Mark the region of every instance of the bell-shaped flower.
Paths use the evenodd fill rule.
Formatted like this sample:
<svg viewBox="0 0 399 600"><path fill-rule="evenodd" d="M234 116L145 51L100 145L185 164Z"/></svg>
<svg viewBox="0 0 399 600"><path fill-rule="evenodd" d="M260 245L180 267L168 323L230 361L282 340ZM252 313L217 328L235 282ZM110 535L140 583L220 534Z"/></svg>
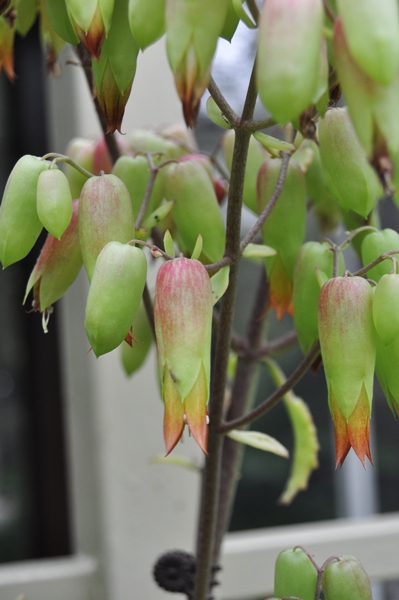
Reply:
<svg viewBox="0 0 399 600"><path fill-rule="evenodd" d="M200 261L184 258L178 258L162 264L157 276L154 311L159 366L165 410L164 415L164 435L167 455L171 452L181 437L186 422L198 445L206 454L207 448L207 404L209 396L212 311L212 291L209 275Z"/></svg>
<svg viewBox="0 0 399 600"><path fill-rule="evenodd" d="M363 265L366 266L383 254L395 250L399 250L399 235L395 230L388 228L382 230L368 233L362 243L361 250L361 254ZM367 276L378 283L383 275L388 274L392 271L392 264L391 260L387 259L376 265L368 271Z"/></svg>
<svg viewBox="0 0 399 600"><path fill-rule="evenodd" d="M279 598L290 597L297 597L303 600L314 600L317 580L317 571L314 564L302 548L297 547L282 551L278 556L275 564L274 583L274 595Z"/></svg>
<svg viewBox="0 0 399 600"><path fill-rule="evenodd" d="M326 282L320 291L318 312L319 334L328 392L328 401L334 424L336 452L336 465L341 466L351 446L364 465L366 455L372 463L369 441L369 425L371 410L377 337L372 316L372 302L373 292L368 282L360 277L336 277Z"/></svg>
<svg viewBox="0 0 399 600"><path fill-rule="evenodd" d="M298 336L299 343L304 354L308 353L313 345L317 340L319 336L318 329L318 300L320 292L320 285L317 271L321 271L326 279L332 278L333 272L333 254L330 246L327 242L321 243L310 241L304 244L298 254L295 265L294 274L293 300L294 314L294 323ZM342 254L340 254L340 261L339 268L340 274L343 273L344 267Z"/></svg>
<svg viewBox="0 0 399 600"><path fill-rule="evenodd" d="M223 256L225 245L225 229L214 187L208 172L198 160L184 160L177 163L173 163L165 167L164 180L164 195L167 200L176 200L171 213L183 242L191 254L194 250L199 234L203 240L202 256L203 262L211 263L219 261Z"/></svg>
<svg viewBox="0 0 399 600"><path fill-rule="evenodd" d="M147 266L145 255L141 249L112 240L100 252L96 261L86 306L85 328L89 341L96 356L100 356L111 351L121 344L128 334L140 305L146 280Z"/></svg>
<svg viewBox="0 0 399 600"><path fill-rule="evenodd" d="M43 171L39 176L37 186L37 211L40 220L49 233L50 233L59 240L70 223L72 215L72 197L68 180L64 173L57 168L53 168Z"/></svg>
<svg viewBox="0 0 399 600"><path fill-rule="evenodd" d="M59 240L49 233L34 268L29 278L26 288L24 304L29 293L33 287L33 310L45 313L66 291L75 280L83 263L79 244L78 225L78 200L74 200L72 215L69 225Z"/></svg>
<svg viewBox="0 0 399 600"><path fill-rule="evenodd" d="M386 157L388 153L393 157L399 150L399 71L388 85L384 86L372 79L360 69L350 52L341 19L337 18L335 24L333 45L334 55L334 61L348 108L349 114L358 138L372 164L379 170L381 159Z"/></svg>
<svg viewBox="0 0 399 600"><path fill-rule="evenodd" d="M399 67L399 8L396 0L348 0L337 0L338 12L342 20L342 24L349 50L353 58L365 74L377 82L385 86L389 84L397 74Z"/></svg>
<svg viewBox="0 0 399 600"><path fill-rule="evenodd" d="M369 164L364 150L358 140L350 120L346 108L331 108L319 122L318 132L320 147L320 154L327 186L336 201L345 211L352 210L366 218L376 204L381 192L380 185L376 174Z"/></svg>
<svg viewBox="0 0 399 600"><path fill-rule="evenodd" d="M274 309L279 320L283 317L286 311L293 315L292 301L294 266L297 255L303 243L305 235L306 209L306 186L304 176L298 164L293 159L288 166L287 175L280 196L262 228L263 242L277 251L276 255L266 259L266 268L268 273L270 288L270 302ZM258 213L263 210L274 192L281 166L281 159L267 159L259 170L257 183L258 201Z"/></svg>
<svg viewBox="0 0 399 600"><path fill-rule="evenodd" d="M378 335L377 341L376 366L375 365L376 374L382 388L388 404L395 418L399 415L399 334L390 344L386 345Z"/></svg>
<svg viewBox="0 0 399 600"><path fill-rule="evenodd" d="M328 562L324 570L322 577L322 587L325 600L372 600L372 595L369 577L362 565L354 556L343 556L335 558Z"/></svg>
<svg viewBox="0 0 399 600"><path fill-rule="evenodd" d="M376 330L379 336L385 345L390 344L399 334L399 275L391 273L383 275L375 289L373 299L373 318Z"/></svg>
<svg viewBox="0 0 399 600"><path fill-rule="evenodd" d="M182 103L184 116L187 126L191 127L195 126L200 99L210 80L210 70L218 39L223 29L227 13L228 0L189 0L166 0L166 46L169 63L174 75L176 88Z"/></svg>
<svg viewBox="0 0 399 600"><path fill-rule="evenodd" d="M165 0L147 0L144 2L141 0L129 0L129 22L132 33L142 51L161 37L165 31Z"/></svg>
<svg viewBox="0 0 399 600"><path fill-rule="evenodd" d="M128 0L118 0L115 5L111 26L108 35L101 48L100 60L93 62L93 71L96 94L102 111L106 118L108 128L106 133L114 133L117 129L120 133L126 104L129 98L136 69L136 64L139 47L131 32L128 21Z"/></svg>
<svg viewBox="0 0 399 600"><path fill-rule="evenodd" d="M84 185L80 196L79 209L79 235L84 265L90 281L91 280L97 256L105 245L111 241L118 241L123 244L134 238L135 229L132 205L129 193L124 183L113 174L90 178Z"/></svg>
<svg viewBox="0 0 399 600"><path fill-rule="evenodd" d="M26 155L19 159L8 178L0 208L0 260L4 268L22 259L29 253L40 234L43 226L38 216L36 202L37 184L40 173L48 169L50 165L49 161L44 161L37 157L30 155Z"/></svg>
<svg viewBox="0 0 399 600"><path fill-rule="evenodd" d="M99 59L102 45L110 29L113 14L114 4L114 0L86 0L83 2L80 0L65 0L68 13L77 35L90 54L95 59Z"/></svg>
<svg viewBox="0 0 399 600"><path fill-rule="evenodd" d="M323 6L321 0L267 0L263 7L259 25L259 35L256 72L260 98L265 106L279 123L296 120L316 98L319 86L320 60L322 49Z"/></svg>

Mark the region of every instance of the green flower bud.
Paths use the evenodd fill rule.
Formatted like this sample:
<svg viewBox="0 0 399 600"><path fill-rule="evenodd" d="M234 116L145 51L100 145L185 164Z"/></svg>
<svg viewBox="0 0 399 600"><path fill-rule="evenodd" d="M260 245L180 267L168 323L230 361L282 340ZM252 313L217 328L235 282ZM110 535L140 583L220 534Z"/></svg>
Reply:
<svg viewBox="0 0 399 600"><path fill-rule="evenodd" d="M179 146L176 142L150 130L141 129L137 129L130 135L129 140L131 148L134 152L153 152L160 153L160 156L154 156L155 162L161 162L168 158L178 158L187 152L187 150Z"/></svg>
<svg viewBox="0 0 399 600"><path fill-rule="evenodd" d="M129 98L132 85L136 70L136 64L139 47L131 32L128 21L128 0L118 0L115 5L111 26L108 35L101 48L101 60L92 63L95 87L99 103L107 121L107 133L112 133L116 130L121 131L122 121L126 104Z"/></svg>
<svg viewBox="0 0 399 600"><path fill-rule="evenodd" d="M183 113L187 126L191 127L195 125L199 106L199 101L209 82L211 64L219 36L222 32L227 14L228 0L219 0L215 4L213 0L166 0L166 46L169 63L174 75L176 88L183 105Z"/></svg>
<svg viewBox="0 0 399 600"><path fill-rule="evenodd" d="M307 354L319 336L318 331L318 300L320 292L320 283L317 275L317 271L322 271L328 280L333 276L333 254L331 250L331 246L327 243L320 243L311 241L304 244L298 254L295 265L294 274L293 302L294 310L294 324L297 332L300 345L304 354ZM339 271L342 276L344 267L342 254L340 254L340 259Z"/></svg>
<svg viewBox="0 0 399 600"><path fill-rule="evenodd" d="M2 202L0 206L0 259L4 268L22 259L29 253L40 234L43 226L37 214L36 201L37 183L40 173L48 169L50 164L48 161L42 161L37 157L25 154L15 165L8 179L4 192Z"/></svg>
<svg viewBox="0 0 399 600"><path fill-rule="evenodd" d="M79 204L79 235L84 265L90 282L92 276L96 259L103 247L110 241L118 241L124 244L134 238L135 231L132 205L129 193L124 183L114 175L104 175L90 178L83 187Z"/></svg>
<svg viewBox="0 0 399 600"><path fill-rule="evenodd" d="M82 167L91 173L94 173L94 154L96 146L96 141L82 138L73 138L68 144L65 153L68 156ZM72 197L75 199L79 197L83 187L87 180L85 176L69 164L65 163L64 170L70 186Z"/></svg>
<svg viewBox="0 0 399 600"><path fill-rule="evenodd" d="M244 183L243 196L243 203L256 214L258 212L257 193L257 178L259 170L266 158L270 157L269 153L265 151L262 145L251 135L249 146L247 160ZM222 137L222 145L227 168L231 172L232 161L235 139L235 134L234 130L230 130Z"/></svg>
<svg viewBox="0 0 399 600"><path fill-rule="evenodd" d="M383 85L388 85L397 73L399 66L399 12L396 0L384 0L378 3L374 0L338 0L338 8L350 53L363 71L371 78Z"/></svg>
<svg viewBox="0 0 399 600"><path fill-rule="evenodd" d="M301 548L297 548L284 550L278 555L275 566L274 585L274 595L280 598L288 596L294 596L306 600L314 600L317 578L317 570L307 554Z"/></svg>
<svg viewBox="0 0 399 600"><path fill-rule="evenodd" d="M377 338L376 364L375 368L378 379L382 388L388 404L395 418L399 415L399 373L398 369L399 359L399 336L397 335L393 341L386 346L380 337Z"/></svg>
<svg viewBox="0 0 399 600"><path fill-rule="evenodd" d="M55 168L41 172L39 176L37 186L37 212L40 220L49 233L58 239L60 239L70 222L72 215L72 198L69 184L67 179L63 172Z"/></svg>
<svg viewBox="0 0 399 600"><path fill-rule="evenodd" d="M126 156L120 157L116 162L113 169L113 174L120 178L125 184L129 192L131 198L134 215L138 215L147 187L150 177L150 169L148 161L146 157L142 155L138 155L134 157ZM161 169L157 174L145 217L149 216L161 203L163 196L163 173Z"/></svg>
<svg viewBox="0 0 399 600"><path fill-rule="evenodd" d="M203 245L202 256L204 261L211 263L219 261L223 256L225 244L225 229L213 185L205 168L197 160L189 160L177 163L173 163L165 168L164 185L164 192L166 199L176 201L171 213L176 224L180 235L189 252L193 252L199 233L203 239Z"/></svg>
<svg viewBox="0 0 399 600"><path fill-rule="evenodd" d="M319 334L328 392L328 401L334 424L337 466L341 466L347 454L352 447L364 465L366 455L372 463L369 442L369 424L371 409L377 337L372 316L372 302L373 292L368 282L360 277L336 277L326 282L322 287L319 298Z"/></svg>
<svg viewBox="0 0 399 600"><path fill-rule="evenodd" d="M397 100L399 96L399 73L396 73L390 84L384 86L367 76L359 67L350 54L341 19L337 18L335 22L333 46L334 52L334 61L353 125L359 140L366 152L367 157L373 160L373 164L378 164L378 158L382 155L386 154L387 150L394 155L399 151L399 104Z"/></svg>
<svg viewBox="0 0 399 600"><path fill-rule="evenodd" d="M179 258L167 262L162 265L157 275L154 314L159 366L162 385L162 394L165 406L164 425L164 435L167 455L175 447L181 436L186 422L194 438L205 453L207 444L207 404L209 395L211 336L213 303L211 283L207 271L199 261L185 258Z"/></svg>
<svg viewBox="0 0 399 600"><path fill-rule="evenodd" d="M288 166L287 175L279 198L262 228L263 242L277 251L277 255L266 259L266 267L268 272L270 287L270 302L280 320L287 310L292 314L292 302L293 280L295 260L304 240L306 215L306 186L304 176L299 166L295 161L291 161ZM281 166L281 159L267 159L259 171L257 184L258 192L258 212L260 213L266 205L274 191Z"/></svg>
<svg viewBox="0 0 399 600"><path fill-rule="evenodd" d="M372 596L369 578L360 562L353 556L343 556L329 562L325 568L322 578L322 587L325 600L372 600Z"/></svg>
<svg viewBox="0 0 399 600"><path fill-rule="evenodd" d="M378 334L385 345L390 344L399 334L399 274L388 274L383 275L374 291L373 300L373 318L375 327Z"/></svg>
<svg viewBox="0 0 399 600"><path fill-rule="evenodd" d="M129 20L131 31L139 46L143 50L158 40L163 34L165 30L165 0L147 0L144 2L141 0L129 0Z"/></svg>
<svg viewBox="0 0 399 600"><path fill-rule="evenodd" d="M76 33L66 6L66 0L46 0L46 2L49 18L52 26L57 34L64 40L73 45L78 45L79 39Z"/></svg>
<svg viewBox="0 0 399 600"><path fill-rule="evenodd" d="M60 298L75 280L83 263L79 244L78 225L78 200L74 200L72 218L65 232L59 240L49 234L41 251L39 257L27 283L24 304L32 287L34 296L33 309L44 312Z"/></svg>
<svg viewBox="0 0 399 600"><path fill-rule="evenodd" d="M362 261L364 266L370 263L384 253L394 250L399 250L399 234L393 230L388 228L380 231L369 233L364 239L362 244L361 251ZM383 261L368 271L367 276L378 283L383 275L388 274L392 271L392 261L389 259Z"/></svg>
<svg viewBox="0 0 399 600"><path fill-rule="evenodd" d="M302 143L300 147L310 148L313 152L313 159L305 174L305 177L308 197L313 201L313 208L315 216L322 231L325 232L335 229L340 223L342 219L342 211L336 202L335 199L327 187L326 179L321 159L319 146L313 140L305 139Z"/></svg>
<svg viewBox="0 0 399 600"><path fill-rule="evenodd" d="M65 0L67 10L77 36L94 59L99 59L102 45L105 38L110 30L114 7L114 0L86 0L83 2L80 0Z"/></svg>
<svg viewBox="0 0 399 600"><path fill-rule="evenodd" d="M114 241L107 244L100 252L95 265L86 307L85 328L87 336L95 354L98 357L116 348L128 334L139 307L146 280L147 264L145 256L141 249Z"/></svg>
<svg viewBox="0 0 399 600"><path fill-rule="evenodd" d="M368 162L364 151L359 143L352 126L346 109L333 109L327 111L324 117L320 121L318 131L320 146L320 154L327 185L331 193L340 206L345 210L353 210L366 218L377 202L380 192L380 187L377 176Z"/></svg>
<svg viewBox="0 0 399 600"><path fill-rule="evenodd" d="M259 25L259 36L256 73L260 97L265 106L279 123L296 120L300 115L310 105L317 94L319 82L319 68L322 43L323 7L321 0L269 0L264 3Z"/></svg>
<svg viewBox="0 0 399 600"><path fill-rule="evenodd" d="M141 303L132 326L132 336L131 345L126 340L121 346L121 358L123 367L126 375L129 376L133 375L144 363L147 357L153 341L153 334L146 312L143 302Z"/></svg>

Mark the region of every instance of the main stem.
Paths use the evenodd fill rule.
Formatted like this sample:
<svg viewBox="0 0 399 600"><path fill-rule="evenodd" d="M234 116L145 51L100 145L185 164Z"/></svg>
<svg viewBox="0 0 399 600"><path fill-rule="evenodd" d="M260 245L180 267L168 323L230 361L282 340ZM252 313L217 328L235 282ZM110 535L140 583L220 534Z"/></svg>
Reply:
<svg viewBox="0 0 399 600"><path fill-rule="evenodd" d="M234 260L230 268L229 286L222 300L213 372L209 413L210 422L209 429L208 454L203 473L197 543L196 581L193 600L206 600L209 594L218 507L222 452L224 436L218 433L223 417L224 400L227 378L227 370L237 285L238 267L238 259L240 255L240 238L242 198L246 163L251 132L237 127L232 163L226 227L226 246L225 253ZM240 123L252 118L256 100L256 85L253 71Z"/></svg>

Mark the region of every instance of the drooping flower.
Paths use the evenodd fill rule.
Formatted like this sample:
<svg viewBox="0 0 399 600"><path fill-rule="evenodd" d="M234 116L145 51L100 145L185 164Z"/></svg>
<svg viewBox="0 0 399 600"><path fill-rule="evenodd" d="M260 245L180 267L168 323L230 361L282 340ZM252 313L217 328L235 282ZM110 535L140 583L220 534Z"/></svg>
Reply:
<svg viewBox="0 0 399 600"><path fill-rule="evenodd" d="M372 317L372 289L368 282L360 277L337 277L327 281L322 288L319 297L318 313L319 335L328 391L328 401L334 424L336 452L336 466L341 466L351 446L364 466L366 455L372 463L369 441L369 426L372 398L377 336Z"/></svg>
<svg viewBox="0 0 399 600"><path fill-rule="evenodd" d="M157 275L154 311L159 366L165 410L164 415L164 435L167 455L171 452L181 437L186 422L198 445L206 454L207 448L207 404L209 396L212 308L212 293L209 275L200 261L184 258L177 258L162 265Z"/></svg>

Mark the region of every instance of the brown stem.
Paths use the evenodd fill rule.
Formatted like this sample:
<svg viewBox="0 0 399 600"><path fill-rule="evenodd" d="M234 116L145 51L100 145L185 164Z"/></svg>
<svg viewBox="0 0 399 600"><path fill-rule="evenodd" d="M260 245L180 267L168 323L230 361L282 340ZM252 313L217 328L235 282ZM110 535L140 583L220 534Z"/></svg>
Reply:
<svg viewBox="0 0 399 600"><path fill-rule="evenodd" d="M241 242L240 248L241 253L253 239L260 230L274 207L282 191L285 181L288 169L289 160L291 155L286 152L281 152L282 158L281 166L277 181L276 186L270 199L256 222Z"/></svg>
<svg viewBox="0 0 399 600"><path fill-rule="evenodd" d="M283 397L302 378L318 356L320 352L320 345L318 340L308 354L298 366L284 384L273 393L263 402L254 409L242 417L230 421L224 422L221 426L220 431L224 433L246 425L262 416L277 404Z"/></svg>
<svg viewBox="0 0 399 600"><path fill-rule="evenodd" d="M231 107L226 100L217 85L213 78L211 76L210 82L208 86L208 90L210 94L220 109L222 113L231 125L232 127L236 127L242 120L240 118Z"/></svg>
<svg viewBox="0 0 399 600"><path fill-rule="evenodd" d="M221 544L230 519L243 453L243 445L225 437L223 446L223 450L218 514L213 563L218 562ZM227 419L232 420L241 416L250 409L254 401L258 379L260 363L246 357L240 356L237 362L236 375L232 391L231 402ZM261 346L266 320L262 318L268 303L268 287L265 270L263 267L253 305L252 313L247 330L247 345L255 351Z"/></svg>
<svg viewBox="0 0 399 600"><path fill-rule="evenodd" d="M212 379L209 415L210 419L208 453L203 473L200 511L198 529L197 545L196 578L193 600L206 600L208 594L215 537L223 442L223 436L218 433L222 422L225 390L227 379L228 358L230 353L231 335L237 284L238 265L232 264L229 276L229 286L222 299L213 373L217 374ZM232 164L232 169L227 212L226 235L226 255L239 258L242 199L246 163L250 137L250 132L239 128L236 133ZM254 69L253 69L241 120L245 121L252 118L257 96Z"/></svg>

